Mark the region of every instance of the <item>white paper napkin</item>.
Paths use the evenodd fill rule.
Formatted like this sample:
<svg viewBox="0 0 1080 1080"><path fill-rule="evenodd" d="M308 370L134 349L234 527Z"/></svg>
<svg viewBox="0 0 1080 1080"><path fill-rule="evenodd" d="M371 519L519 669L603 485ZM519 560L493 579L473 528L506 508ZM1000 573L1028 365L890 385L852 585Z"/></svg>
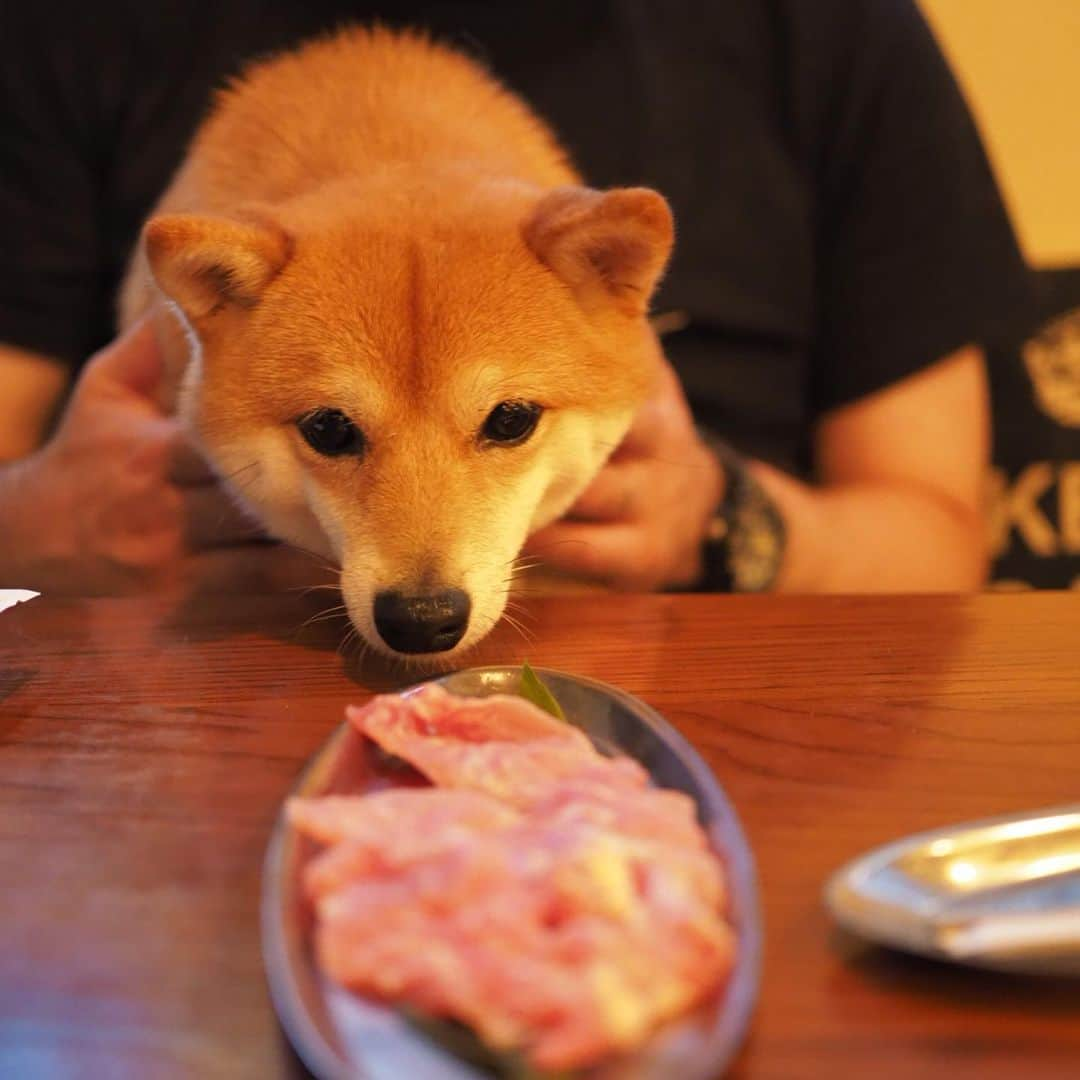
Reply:
<svg viewBox="0 0 1080 1080"><path fill-rule="evenodd" d="M31 590L19 589L0 589L0 612L19 603L34 598L40 594Z"/></svg>

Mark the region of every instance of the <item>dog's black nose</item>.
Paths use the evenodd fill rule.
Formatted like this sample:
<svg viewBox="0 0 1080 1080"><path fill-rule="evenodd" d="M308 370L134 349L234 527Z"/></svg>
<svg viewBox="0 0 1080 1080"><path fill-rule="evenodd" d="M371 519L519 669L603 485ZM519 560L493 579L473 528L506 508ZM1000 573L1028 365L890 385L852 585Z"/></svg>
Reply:
<svg viewBox="0 0 1080 1080"><path fill-rule="evenodd" d="M384 591L377 594L374 603L374 620L379 634L390 647L401 653L434 653L451 649L462 639L468 626L471 604L468 594L459 589L449 589L435 594L407 595L397 591Z"/></svg>

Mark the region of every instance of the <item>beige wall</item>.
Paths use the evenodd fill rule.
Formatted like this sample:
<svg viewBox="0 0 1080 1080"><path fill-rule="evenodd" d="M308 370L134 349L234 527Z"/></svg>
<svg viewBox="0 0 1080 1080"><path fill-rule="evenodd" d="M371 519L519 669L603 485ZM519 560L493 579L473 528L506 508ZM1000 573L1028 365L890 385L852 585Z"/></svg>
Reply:
<svg viewBox="0 0 1080 1080"><path fill-rule="evenodd" d="M1080 265L1080 0L919 0L957 74L974 111L1027 256L1035 266Z"/></svg>

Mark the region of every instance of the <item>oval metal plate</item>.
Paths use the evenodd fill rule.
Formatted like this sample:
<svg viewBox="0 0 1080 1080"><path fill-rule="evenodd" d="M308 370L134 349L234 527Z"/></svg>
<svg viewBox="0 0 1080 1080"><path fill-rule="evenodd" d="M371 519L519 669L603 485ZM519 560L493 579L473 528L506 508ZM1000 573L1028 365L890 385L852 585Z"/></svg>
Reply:
<svg viewBox="0 0 1080 1080"><path fill-rule="evenodd" d="M907 837L881 847L847 864L830 879L825 889L825 901L837 921L847 929L885 945L969 965L1037 974L1080 974L1080 803L967 823Z"/></svg>
<svg viewBox="0 0 1080 1080"><path fill-rule="evenodd" d="M699 820L727 869L730 917L739 938L739 950L733 973L722 995L709 1006L661 1030L638 1054L587 1074L597 1080L693 1080L719 1076L736 1053L744 1037L757 994L761 946L761 928L752 856L736 814L712 773L686 740L646 704L618 689L590 679L542 669L537 670L571 722L586 732L600 751L630 755L644 766L657 786L683 791L696 802ZM428 1040L394 1012L339 988L319 974L310 951L311 914L301 889L300 870L313 849L279 814L265 860L262 896L262 937L264 960L272 997L282 1025L307 1067L322 1080L483 1080L484 1075ZM359 790L356 768L361 737L344 723L309 763L292 794L309 796ZM473 668L435 680L453 693L474 696L517 692L520 667Z"/></svg>

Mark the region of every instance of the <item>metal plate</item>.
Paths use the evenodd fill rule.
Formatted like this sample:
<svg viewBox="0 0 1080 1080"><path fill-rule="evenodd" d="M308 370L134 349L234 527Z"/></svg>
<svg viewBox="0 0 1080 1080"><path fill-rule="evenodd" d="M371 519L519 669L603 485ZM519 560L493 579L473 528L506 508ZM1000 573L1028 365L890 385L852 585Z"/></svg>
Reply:
<svg viewBox="0 0 1080 1080"><path fill-rule="evenodd" d="M697 804L699 819L726 868L729 888L729 917L740 939L736 965L724 992L706 1007L660 1031L640 1053L587 1074L598 1080L693 1080L719 1076L741 1045L756 998L760 966L761 933L754 870L750 852L735 812L709 769L689 744L652 709L624 692L593 680L541 669L539 673L572 723L584 730L600 751L630 755L646 768L656 785L686 792ZM423 1036L391 1010L370 1003L335 986L317 972L309 946L312 916L301 890L300 870L314 848L279 815L265 860L262 902L263 954L271 993L281 1022L305 1064L322 1080L364 1077L368 1080L473 1080L488 1075L466 1065ZM373 790L372 777L358 774L362 737L344 723L311 761L292 793L305 796ZM452 693L474 696L517 692L519 667L490 667L467 670L436 680Z"/></svg>
<svg viewBox="0 0 1080 1080"><path fill-rule="evenodd" d="M845 866L827 882L825 900L835 918L845 927L872 940L909 951L976 966L1043 974L1080 973L1080 803L1067 806L967 823L907 837L877 849Z"/></svg>

